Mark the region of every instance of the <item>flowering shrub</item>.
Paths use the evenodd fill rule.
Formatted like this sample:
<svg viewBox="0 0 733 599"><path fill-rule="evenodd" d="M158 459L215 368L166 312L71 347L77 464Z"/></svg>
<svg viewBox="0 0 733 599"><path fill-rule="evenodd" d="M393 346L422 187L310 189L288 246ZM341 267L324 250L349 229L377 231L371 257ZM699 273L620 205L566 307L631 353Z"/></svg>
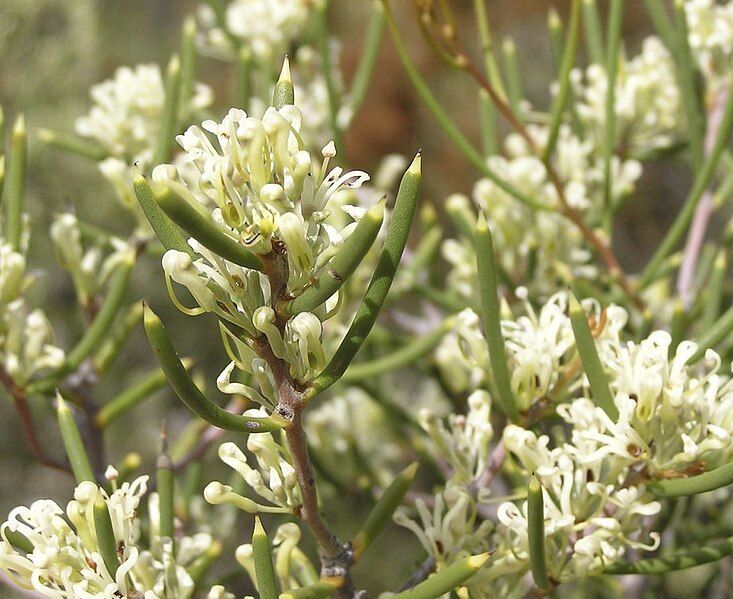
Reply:
<svg viewBox="0 0 733 599"><path fill-rule="evenodd" d="M476 60L450 1L415 0L416 20L425 41L450 68L476 85L481 150L456 126L413 61L389 0L375 0L361 60L348 86L340 73L337 41L330 35L328 0L233 0L205 3L183 24L180 50L163 72L156 64L122 68L91 90L92 106L73 125L74 133L42 129L37 135L46 145L95 162L113 198L134 217L127 235L113 235L72 212L55 215L49 234L59 265L69 278L86 327L74 344L61 343L32 289L40 271L29 268L29 239L44 234L24 206L28 135L23 115L16 117L1 163L2 227L0 242L0 379L37 461L72 477L77 485L68 503L45 498L12 510L0 528L1 579L29 596L58 599L185 598L365 598L367 588L385 598L543 597L566 591L580 597L717 596L711 588L730 590L733 459L733 318L727 272L730 231L716 241L709 223L733 193L729 144L733 122L733 2L645 0L654 32L635 49L622 43L623 0L611 0L603 19L595 0L573 0L566 26L553 10L548 24L555 65L548 108L525 100L513 41L496 51L484 0L471 4L483 55ZM344 136L367 96L380 45L387 30L413 90L477 175L470 197L456 192L434 207L421 196L422 177L440 177L442 165L428 156L387 156L372 178L347 151ZM643 190L645 173L669 157L688 162L692 180L686 198L663 239L638 273L624 270L613 235L617 214ZM108 430L162 388L170 388L187 408L188 425L178 412L162 423L155 470L145 475L140 454L107 460ZM156 366L115 397L98 402L123 346L142 322ZM193 358L180 358L174 346L200 332L219 343L228 358L218 374L194 374ZM191 318L208 315L201 329L163 326L166 305L132 278L145 263L153 263L174 308ZM216 102L197 65L200 54L229 64L236 79L236 96ZM367 557L372 567L407 564L401 578L389 582L355 567L386 528L391 536ZM39 432L31 402L53 408L64 451ZM370 506L365 510L343 507L352 495ZM251 533L239 534L242 514Z"/></svg>

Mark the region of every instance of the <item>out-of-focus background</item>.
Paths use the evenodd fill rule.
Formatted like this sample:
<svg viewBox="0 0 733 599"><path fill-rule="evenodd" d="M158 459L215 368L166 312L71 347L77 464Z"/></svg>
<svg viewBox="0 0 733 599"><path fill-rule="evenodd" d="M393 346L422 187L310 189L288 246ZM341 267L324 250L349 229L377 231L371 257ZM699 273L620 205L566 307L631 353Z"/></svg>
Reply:
<svg viewBox="0 0 733 599"><path fill-rule="evenodd" d="M178 45L182 20L198 6L194 0L0 0L0 100L9 123L17 112L24 111L31 134L40 126L71 132L74 119L88 110L90 85L109 77L117 66L153 62L163 65ZM450 192L470 192L478 175L452 147L417 100L387 36L384 43L368 99L346 140L352 166L371 171L386 153L400 152L410 156L419 146L424 148L425 200L439 205ZM128 231L131 224L93 164L48 148L31 137L27 205L34 222L30 264L39 268L52 250L46 236L52 213L73 206L84 219L114 231ZM615 234L620 257L632 271L648 255L673 217L690 175L678 162L648 167L634 199L628 203ZM486 0L495 40L511 35L516 42L528 98L537 106L546 107L553 70L546 24L548 9L554 5L565 19L569 2L541 0ZM71 480L36 464L25 444L18 419L7 397L0 398L0 514L3 518L12 507L45 496L64 503L72 488ZM419 35L410 1L394 0L395 10L420 70L472 139L478 140L474 84L446 67ZM150 299L174 329L185 322L187 335L175 335L183 353L194 354L201 369L211 381L225 361L215 326L203 317L192 321L170 309L158 264L150 259L136 274L135 293ZM158 428L165 413L174 429L186 419L169 393L162 393L111 432L111 459L118 459L128 451L142 451L145 471L152 467ZM61 269L51 269L34 287L34 297L46 310L60 336L59 345L67 348L79 331L81 318L75 306L72 284ZM348 83L359 58L370 3L362 0L333 0L332 20L337 38L342 43L341 66ZM110 395L153 366L153 358L139 330L117 367L117 373L100 391ZM198 78L214 88L218 116L228 109L234 86L233 71L226 63L202 58ZM373 569L368 559L357 567L356 576L376 581L402 579L402 572L414 568L415 541L405 534L396 538L405 543L404 562L383 563L379 572ZM628 2L624 19L626 46L633 53L650 28L640 2ZM470 1L452 0L460 33L476 51L477 45ZM62 451L52 415L42 406L34 406L44 445L54 452ZM344 506L343 514L362 509L357 500ZM352 524L346 521L335 524L341 532L348 533ZM17 592L0 588L0 597L18 597Z"/></svg>

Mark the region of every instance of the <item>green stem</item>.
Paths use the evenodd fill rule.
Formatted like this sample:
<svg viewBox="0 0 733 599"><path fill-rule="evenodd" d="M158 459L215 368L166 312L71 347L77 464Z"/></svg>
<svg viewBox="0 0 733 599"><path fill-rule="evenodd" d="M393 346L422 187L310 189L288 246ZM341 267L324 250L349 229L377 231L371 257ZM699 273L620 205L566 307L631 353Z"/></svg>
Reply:
<svg viewBox="0 0 733 599"><path fill-rule="evenodd" d="M296 589L286 591L280 595L280 599L325 599L332 596L337 590L333 585L326 581L318 581L310 585Z"/></svg>
<svg viewBox="0 0 733 599"><path fill-rule="evenodd" d="M38 138L44 143L74 154L96 161L100 161L109 156L108 150L99 145L95 142L73 134L54 131L46 129L39 129L37 132Z"/></svg>
<svg viewBox="0 0 733 599"><path fill-rule="evenodd" d="M375 378L392 371L411 365L431 351L440 341L453 325L453 319L445 319L443 324L426 335L419 337L387 355L373 360L351 365L340 379L346 383L351 383L355 381Z"/></svg>
<svg viewBox="0 0 733 599"><path fill-rule="evenodd" d="M16 119L10 139L9 150L6 160L8 164L3 190L2 202L5 206L6 214L6 232L7 240L14 251L18 252L21 248L23 221L22 215L27 159L27 136L24 117L21 113Z"/></svg>
<svg viewBox="0 0 733 599"><path fill-rule="evenodd" d="M524 95L520 66L517 54L515 41L510 37L508 37L503 40L501 49L507 84L507 91L509 103L516 113L520 114L520 107L521 101Z"/></svg>
<svg viewBox="0 0 733 599"><path fill-rule="evenodd" d="M157 204L153 190L150 184L137 166L133 166L133 185L135 194L142 209L156 236L166 250L172 249L186 253L193 257L194 253L188 244L186 238L178 227L174 224Z"/></svg>
<svg viewBox="0 0 733 599"><path fill-rule="evenodd" d="M369 91L376 62L378 57L384 34L386 22L384 8L379 0L373 0L372 12L363 47L362 54L353 79L349 93L349 98L351 118L357 113L365 100Z"/></svg>
<svg viewBox="0 0 733 599"><path fill-rule="evenodd" d="M624 0L612 0L609 11L608 32L608 51L606 64L607 80L607 86L605 104L605 117L606 123L604 141L604 203L606 214L610 218L613 209L612 186L612 159L615 148L616 132L616 100L615 96L621 40L621 34L624 4Z"/></svg>
<svg viewBox="0 0 733 599"><path fill-rule="evenodd" d="M473 0L473 5L486 73L488 79L499 95L503 98L507 97L498 63L495 56L486 7L485 0Z"/></svg>
<svg viewBox="0 0 733 599"><path fill-rule="evenodd" d="M167 385L167 379L162 370L158 369L145 376L122 392L103 406L97 413L94 425L101 429L106 428L120 416L135 408ZM184 360L184 365L187 369L191 363Z"/></svg>
<svg viewBox="0 0 733 599"><path fill-rule="evenodd" d="M264 267L261 259L223 231L218 224L190 203L174 189L170 187L154 191L155 201L171 220L184 230L205 247L217 255L238 265L255 270L262 271Z"/></svg>
<svg viewBox="0 0 733 599"><path fill-rule="evenodd" d="M585 39L590 63L601 64L605 64L604 39L601 27L597 4L595 0L583 0L583 17L584 21Z"/></svg>
<svg viewBox="0 0 733 599"><path fill-rule="evenodd" d="M548 141L544 151L543 161L548 162L555 149L563 116L571 93L571 87L570 74L576 59L580 29L580 0L573 0L566 45L563 53L559 76L559 92L552 106L550 127L548 137Z"/></svg>
<svg viewBox="0 0 733 599"><path fill-rule="evenodd" d="M704 546L681 550L665 556L632 562L622 561L616 562L606 567L602 574L624 575L629 574L647 574L658 575L668 572L686 569L709 563L718 561L727 556L733 554L733 537L716 541L709 541Z"/></svg>
<svg viewBox="0 0 733 599"><path fill-rule="evenodd" d="M103 560L109 574L114 579L120 564L117 552L117 544L112 523L111 518L107 504L103 496L99 493L94 501L93 512L94 527L100 554Z"/></svg>
<svg viewBox="0 0 733 599"><path fill-rule="evenodd" d="M338 154L344 155L344 141L338 118L339 116L340 100L333 74L333 67L331 53L331 41L328 14L330 2L325 0L317 4L316 13L316 22L318 29L317 38L321 61L321 67L325 80L328 100L330 125Z"/></svg>

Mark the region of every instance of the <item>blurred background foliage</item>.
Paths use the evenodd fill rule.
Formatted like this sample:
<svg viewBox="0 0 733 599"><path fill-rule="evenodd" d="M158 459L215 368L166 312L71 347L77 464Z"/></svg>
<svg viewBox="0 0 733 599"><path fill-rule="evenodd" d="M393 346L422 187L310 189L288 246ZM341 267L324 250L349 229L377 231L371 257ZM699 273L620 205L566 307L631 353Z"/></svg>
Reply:
<svg viewBox="0 0 733 599"><path fill-rule="evenodd" d="M194 0L0 0L0 102L10 123L17 112L25 112L31 135L40 126L71 132L74 119L88 110L90 85L109 77L117 66L156 62L162 66L177 48L183 19L198 6ZM47 233L54 212L72 208L85 220L120 233L130 230L130 216L115 202L112 189L92 163L44 146L31 136L27 206L32 218L31 266L45 271L33 288L34 300L44 307L60 337L59 345L66 348L77 336L82 323L69 277L60 268L45 268L52 249ZM439 205L452 192L469 193L478 176L459 153L453 149L416 98L389 41L385 38L369 96L346 138L350 164L373 172L381 157L394 152L411 155L418 146L424 148L424 201ZM627 203L615 230L615 243L622 261L632 272L650 254L676 212L690 178L686 166L672 159L649 165L633 199ZM496 41L511 35L517 46L527 97L534 105L546 107L554 71L546 23L549 8L554 6L566 19L569 2L542 0L486 0ZM0 404L0 512L4 515L13 507L40 497L69 498L73 480L37 465L26 446L15 412L6 397ZM170 307L157 259L143 260L135 275L134 292L162 310L171 327L186 326L187 335L175 334L183 354L195 355L198 369L211 384L225 359L214 325L203 316L191 321ZM392 3L420 70L470 138L478 140L474 88L471 80L447 68L419 35L410 1L399 0ZM175 431L189 419L168 392L162 392L110 430L110 459L115 462L131 451L142 452L142 472L151 472L157 444L157 431L164 416ZM370 4L361 0L332 0L334 31L342 46L341 65L346 81L350 80L360 54ZM380 555L379 547L355 568L357 576L383 588L380 581L398 579L421 559L413 538L397 529L377 541L383 548L396 541L406 545L401 559L381 563L378 572L372 560ZM100 392L112 396L153 366L153 356L139 330L108 380L100 386ZM221 117L230 106L234 88L233 69L225 63L203 58L199 66L199 79L214 88L216 114ZM640 2L627 2L624 17L624 37L628 53L634 53L651 29ZM474 51L478 50L470 1L454 0L459 34ZM364 506L357 496L328 511L342 516L334 526L347 537ZM35 406L43 441L51 450L62 452L54 417L41 405ZM722 211L710 235L717 234L729 216ZM213 460L204 480L211 480L218 465ZM0 597L16 597L18 592L0 588Z"/></svg>

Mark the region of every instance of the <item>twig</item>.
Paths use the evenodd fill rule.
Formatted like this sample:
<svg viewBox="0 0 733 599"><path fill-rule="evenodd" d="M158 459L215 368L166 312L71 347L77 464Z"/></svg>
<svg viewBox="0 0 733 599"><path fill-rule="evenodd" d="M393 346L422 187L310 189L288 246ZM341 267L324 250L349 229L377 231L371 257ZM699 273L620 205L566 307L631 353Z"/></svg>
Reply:
<svg viewBox="0 0 733 599"><path fill-rule="evenodd" d="M486 91L498 110L511 126L526 142L545 167L550 181L556 192L559 204L559 212L574 224L580 231L583 236L596 250L612 277L639 310L644 309L644 304L622 268L610 245L587 224L580 213L569 204L560 178L552 162L551 157L542 152L523 123L516 116L512 107L479 69L456 39L454 30L447 35L441 27L439 35L447 52L452 54L449 63L462 70L472 77L479 86ZM435 39L428 38L432 43Z"/></svg>
<svg viewBox="0 0 733 599"><path fill-rule="evenodd" d="M712 190L708 189L704 194L695 211L684 250L677 283L677 291L685 309L689 309L693 300L692 291L694 276L709 222L715 208ZM725 106L730 91L727 87L717 95L708 120L709 124L705 139L705 157L710 154L718 134Z"/></svg>

